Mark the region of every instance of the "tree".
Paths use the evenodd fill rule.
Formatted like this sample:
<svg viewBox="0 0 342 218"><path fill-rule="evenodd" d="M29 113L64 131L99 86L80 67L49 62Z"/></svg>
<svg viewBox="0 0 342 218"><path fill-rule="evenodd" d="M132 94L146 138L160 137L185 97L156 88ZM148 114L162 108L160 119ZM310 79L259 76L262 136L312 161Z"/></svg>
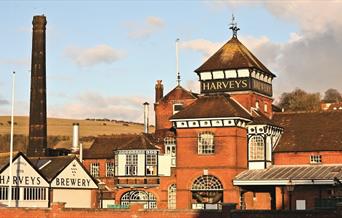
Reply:
<svg viewBox="0 0 342 218"><path fill-rule="evenodd" d="M326 92L325 90L325 94L323 100L323 101L328 102L341 102L342 100L342 96L340 92L338 90L330 88Z"/></svg>
<svg viewBox="0 0 342 218"><path fill-rule="evenodd" d="M297 88L293 91L289 93L282 93L280 100L278 104L278 107L282 108L286 111L318 111L320 108L320 94L318 93L308 93L303 90Z"/></svg>

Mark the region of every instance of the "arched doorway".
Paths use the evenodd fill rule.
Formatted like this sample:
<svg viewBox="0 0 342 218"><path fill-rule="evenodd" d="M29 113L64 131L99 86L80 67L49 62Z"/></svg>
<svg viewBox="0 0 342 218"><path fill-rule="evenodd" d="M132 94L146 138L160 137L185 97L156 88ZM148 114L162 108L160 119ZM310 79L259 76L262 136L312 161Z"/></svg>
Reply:
<svg viewBox="0 0 342 218"><path fill-rule="evenodd" d="M199 177L193 182L191 190L192 194L192 208L195 209L219 209L220 205L223 201L223 188L222 184L219 179L214 176L210 175L204 175Z"/></svg>
<svg viewBox="0 0 342 218"><path fill-rule="evenodd" d="M129 191L123 194L121 198L121 205L125 206L129 206L132 203L136 203L143 204L145 209L157 208L156 199L156 197L151 193L143 191L137 190L133 191Z"/></svg>

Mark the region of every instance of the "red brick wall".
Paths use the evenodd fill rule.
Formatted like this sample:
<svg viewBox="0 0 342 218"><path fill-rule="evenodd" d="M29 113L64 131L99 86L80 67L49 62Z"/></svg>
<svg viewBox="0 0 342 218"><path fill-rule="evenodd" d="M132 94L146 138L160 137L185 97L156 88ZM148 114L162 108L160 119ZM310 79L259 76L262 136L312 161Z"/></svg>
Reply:
<svg viewBox="0 0 342 218"><path fill-rule="evenodd" d="M240 172L247 168L247 148L246 129L238 128L232 127L234 128L207 128L185 129L177 129L177 167L176 171L177 179L177 208L191 208L191 203L192 195L190 190L193 182L198 177L203 175L203 170L208 169L208 175L212 175L218 178L224 186L224 202L237 203L239 202L239 192L238 188L233 186L232 179ZM215 145L215 154L211 155L198 155L198 133L203 132L204 131L210 131L214 133L215 137L214 141Z"/></svg>
<svg viewBox="0 0 342 218"><path fill-rule="evenodd" d="M194 102L196 100L194 99L171 99L173 100L165 101L160 101L156 104L155 105L156 126L156 130L161 129L171 128L172 127L172 123L169 120L169 119L173 114L173 104L178 103L182 103L184 107L185 107ZM172 98L172 96L169 97Z"/></svg>
<svg viewBox="0 0 342 218"><path fill-rule="evenodd" d="M310 156L313 155L321 155L322 157L322 164L341 164L342 162L342 151L320 151L318 152L291 152L277 153L273 153L274 166L275 165L291 165L306 164L310 164Z"/></svg>
<svg viewBox="0 0 342 218"><path fill-rule="evenodd" d="M255 108L256 106L256 101L260 102L259 103L259 107L260 111L270 118L272 117L272 105L273 99L268 97L257 94L255 93L250 92L246 93L232 93L231 96L233 98L236 100L248 110L250 110L251 107ZM265 102L267 105L267 112L264 111L264 106Z"/></svg>

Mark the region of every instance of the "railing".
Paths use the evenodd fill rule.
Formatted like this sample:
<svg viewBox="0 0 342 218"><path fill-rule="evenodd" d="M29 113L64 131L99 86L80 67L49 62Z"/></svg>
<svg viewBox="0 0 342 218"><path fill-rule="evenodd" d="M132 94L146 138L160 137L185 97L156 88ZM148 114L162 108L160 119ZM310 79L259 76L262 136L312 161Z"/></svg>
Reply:
<svg viewBox="0 0 342 218"><path fill-rule="evenodd" d="M116 186L135 186L139 185L146 186L156 186L160 184L160 180L159 177L155 178L148 178L144 177L142 178L118 178L114 180Z"/></svg>

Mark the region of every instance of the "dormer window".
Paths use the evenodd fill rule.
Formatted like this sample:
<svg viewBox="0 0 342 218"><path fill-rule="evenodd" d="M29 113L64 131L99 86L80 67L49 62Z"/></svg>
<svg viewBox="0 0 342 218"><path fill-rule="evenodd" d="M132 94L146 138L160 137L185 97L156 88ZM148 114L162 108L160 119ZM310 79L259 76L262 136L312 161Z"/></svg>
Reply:
<svg viewBox="0 0 342 218"><path fill-rule="evenodd" d="M184 106L183 108L183 104L179 103L175 103L177 104L173 104L173 114L175 114L182 110L183 110Z"/></svg>
<svg viewBox="0 0 342 218"><path fill-rule="evenodd" d="M310 158L310 163L313 164L320 164L322 162L322 158L321 155L311 155Z"/></svg>

